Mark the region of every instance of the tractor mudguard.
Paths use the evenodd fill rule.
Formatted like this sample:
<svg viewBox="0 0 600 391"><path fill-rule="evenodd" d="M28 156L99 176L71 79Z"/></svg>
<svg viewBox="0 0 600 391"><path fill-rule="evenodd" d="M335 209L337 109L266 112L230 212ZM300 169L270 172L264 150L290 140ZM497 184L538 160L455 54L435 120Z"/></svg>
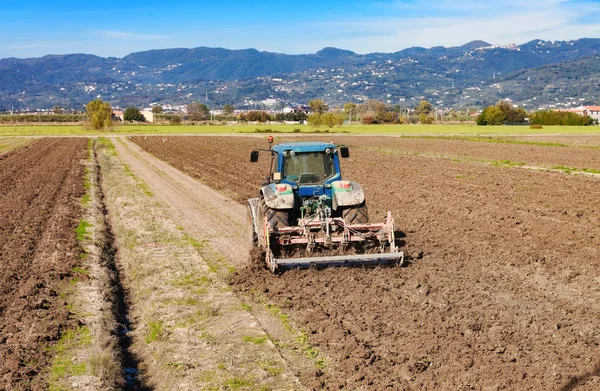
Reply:
<svg viewBox="0 0 600 391"><path fill-rule="evenodd" d="M261 188L261 192L263 195L266 204L269 208L274 209L290 209L294 208L294 194L292 189L290 185L286 185L280 184L276 185L274 184L270 184ZM276 186L286 186L286 191L276 191Z"/></svg>
<svg viewBox="0 0 600 391"><path fill-rule="evenodd" d="M364 202L365 198L364 193L360 185L356 182L341 180L343 181L338 181L332 182L332 192L333 196L332 203L332 209L337 210L338 207L343 206L351 206L358 205Z"/></svg>

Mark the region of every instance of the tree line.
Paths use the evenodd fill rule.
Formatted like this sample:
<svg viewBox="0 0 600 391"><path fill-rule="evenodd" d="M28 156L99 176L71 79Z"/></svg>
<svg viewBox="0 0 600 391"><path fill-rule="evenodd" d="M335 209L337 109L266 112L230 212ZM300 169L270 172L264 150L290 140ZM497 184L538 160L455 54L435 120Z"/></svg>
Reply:
<svg viewBox="0 0 600 391"><path fill-rule="evenodd" d="M596 122L591 117L580 115L574 112L555 110L542 110L531 113L527 113L525 109L513 107L509 102L502 100L495 105L484 108L476 119L477 125L485 126L486 125L514 125L523 124L527 122L532 125L555 125L584 126L591 125Z"/></svg>
<svg viewBox="0 0 600 391"><path fill-rule="evenodd" d="M307 114L301 111L274 114L259 110L236 113L233 105L224 105L222 114L212 115L207 105L195 101L187 105L187 115L171 114L163 114L160 106L153 107L154 117L159 121L167 121L172 124L179 124L184 120L195 122L214 120L221 122L229 121L244 122L283 122L287 121L304 122L316 127L323 126L330 127L339 126L346 122L359 122L365 124L431 124L439 118L444 121L459 121L470 120L470 114L475 110L461 112L452 110L443 112L435 112L431 103L425 100L420 101L412 108L405 108L398 105L392 106L376 100L368 100L360 104L349 102L340 107L330 108L322 99L308 101L313 113ZM522 124L528 121L532 125L590 125L598 122L589 117L566 111L540 111L528 113L522 108L516 108L508 101L499 101L496 105L485 107L475 120L478 125L505 125ZM86 114L64 114L61 108L56 106L51 114L0 115L0 123L43 122L81 122L87 120L89 127L97 130L110 128L115 120L111 105L100 100L94 100L86 104ZM128 107L123 116L124 121L144 122L145 118L138 108Z"/></svg>

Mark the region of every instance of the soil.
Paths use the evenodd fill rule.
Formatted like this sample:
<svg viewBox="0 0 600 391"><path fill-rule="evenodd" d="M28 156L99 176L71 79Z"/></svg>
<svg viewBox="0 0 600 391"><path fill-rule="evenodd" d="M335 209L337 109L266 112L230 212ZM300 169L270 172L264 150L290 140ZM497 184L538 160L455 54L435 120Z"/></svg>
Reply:
<svg viewBox="0 0 600 391"><path fill-rule="evenodd" d="M79 198L84 194L84 168L80 161L86 157L87 140L82 138L73 139L59 138L34 141L29 145L0 156L0 266L0 389L16 390L21 389L45 389L47 380L42 375L49 365L53 352L50 348L72 321L65 303L60 294L78 260L79 247L75 233L82 210Z"/></svg>
<svg viewBox="0 0 600 391"><path fill-rule="evenodd" d="M514 139L521 141L526 141L558 143L562 143L567 145L571 145L587 147L596 147L600 146L600 135L570 134L557 134L555 135L533 135L515 136Z"/></svg>
<svg viewBox="0 0 600 391"><path fill-rule="evenodd" d="M373 221L382 220L388 208L395 215L397 228L405 233L403 250L411 257L411 265L405 268L296 270L278 276L251 264L232 281L236 291L261 294L290 314L290 319L309 333L310 341L328 356L326 372L309 382L322 389L469 389L590 390L600 388L598 353L600 342L600 296L597 273L600 262L600 231L598 224L600 182L597 178L576 177L554 172L534 171L418 156L384 153L377 148L395 148L492 159L534 162L593 168L597 151L586 150L558 147L431 140L408 141L404 139L338 136L334 140L351 146L351 158L343 161L344 176L363 185ZM267 158L257 165L249 164L249 152L263 142L252 138L169 137L162 138L134 138L144 149L241 202L256 193L257 185L267 172Z"/></svg>

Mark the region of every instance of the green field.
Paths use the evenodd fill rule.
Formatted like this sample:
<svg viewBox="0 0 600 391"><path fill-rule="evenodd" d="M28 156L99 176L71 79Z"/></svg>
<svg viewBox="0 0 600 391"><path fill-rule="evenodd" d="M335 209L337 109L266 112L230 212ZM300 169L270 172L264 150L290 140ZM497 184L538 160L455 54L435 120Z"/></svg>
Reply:
<svg viewBox="0 0 600 391"><path fill-rule="evenodd" d="M547 126L542 129L531 129L526 126L488 126L439 124L433 125L348 125L332 128L315 128L305 125L267 124L213 125L201 125L197 126L181 125L127 125L116 127L110 131L100 132L86 129L80 125L12 125L0 126L0 136L90 135L109 135L113 134L124 135L130 134L134 135L185 134L211 134L228 133L232 134L247 133L277 133L345 133L378 134L417 135L514 135L541 134L600 134L600 126Z"/></svg>

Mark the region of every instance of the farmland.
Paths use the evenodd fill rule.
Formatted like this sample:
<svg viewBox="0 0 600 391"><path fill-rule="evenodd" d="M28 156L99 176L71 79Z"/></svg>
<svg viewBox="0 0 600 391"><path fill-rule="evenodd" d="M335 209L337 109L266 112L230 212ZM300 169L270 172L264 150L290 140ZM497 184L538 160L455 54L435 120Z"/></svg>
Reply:
<svg viewBox="0 0 600 391"><path fill-rule="evenodd" d="M60 295L61 290L78 262L79 248L75 233L82 210L79 199L84 194L83 167L79 162L86 157L86 139L43 139L35 142L28 146L0 156L0 182L2 189L0 196L0 279L0 386L10 390L29 383L40 388L40 379L36 375L50 364L53 352L48 349L50 342L58 339L66 326L72 321Z"/></svg>
<svg viewBox="0 0 600 391"><path fill-rule="evenodd" d="M114 323L127 317L131 345L122 346L118 365L140 373L137 380L126 380L129 388L182 389L502 389L561 390L598 389L600 292L597 287L600 240L597 199L600 188L600 136L542 135L478 137L467 135L405 137L338 134L319 135L275 134L276 141L321 140L347 145L352 156L342 161L344 176L363 185L373 223L392 210L409 266L363 269L294 270L278 275L271 274L247 252L244 204L265 178L269 162L264 156L257 165L248 163L250 150L267 146L264 135L190 136L163 135L106 138L89 143L85 138L34 140L0 156L2 264L0 343L0 384L9 388L44 389L50 376L43 369L51 364L56 341L68 330L78 329L74 319L86 319L82 312L106 311L92 306L85 311L68 309L60 294L81 263L75 230L86 206L79 201L85 190L83 162L90 153L97 170L102 196L95 207L109 223L115 249L105 252L113 264L113 294L123 296ZM34 334L21 331L32 316L38 320Z"/></svg>
<svg viewBox="0 0 600 391"><path fill-rule="evenodd" d="M465 135L476 136L480 135L491 136L496 135L523 136L566 135L570 137L575 134L588 135L597 135L600 131L600 127L588 126L548 126L543 129L531 129L525 126L477 126L473 124L396 125L365 125L357 123L331 128L292 124L286 124L242 123L230 125L165 125L149 123L145 124L132 124L120 125L116 124L109 130L98 131L92 130L82 125L51 125L47 124L17 125L0 125L0 136L70 136L74 135L89 136L124 135L144 135L197 134L204 135L209 134L283 133L336 133L363 134L384 134L409 136L430 135Z"/></svg>
<svg viewBox="0 0 600 391"><path fill-rule="evenodd" d="M582 165L582 158L594 165L595 150L564 151L565 147L428 140L417 141L340 137L333 140L352 146L352 158L345 162L345 174L364 185L372 214L379 220L388 208L395 214L398 227L405 232L405 249L414 262L410 267L401 269L297 271L275 277L261 268L242 269L232 281L240 292L260 292L277 305L285 309L329 358L328 372L319 379L326 387L371 388L511 388L558 389L576 376L595 371L597 295L593 270L597 267L598 236L595 197L599 183L596 179L485 164L479 162L381 152L374 146L457 156L471 155L481 159L520 158L531 163ZM256 186L266 168L240 164L259 140L247 139L226 140L172 137L167 139L135 138L147 150L214 187L225 191L240 202L253 195L252 184Z"/></svg>

